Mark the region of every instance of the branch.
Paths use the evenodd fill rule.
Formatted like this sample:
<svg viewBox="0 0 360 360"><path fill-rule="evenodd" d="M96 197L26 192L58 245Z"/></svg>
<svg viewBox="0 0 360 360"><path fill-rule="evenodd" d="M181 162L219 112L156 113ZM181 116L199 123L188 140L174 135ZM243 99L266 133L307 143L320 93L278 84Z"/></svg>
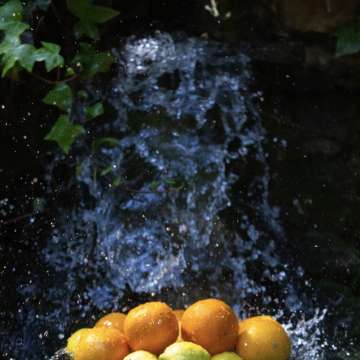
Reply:
<svg viewBox="0 0 360 360"><path fill-rule="evenodd" d="M45 83L52 85L56 85L73 81L74 80L79 76L76 74L68 78L61 80L50 80L43 77L35 73L30 72L29 74L33 76L35 78Z"/></svg>

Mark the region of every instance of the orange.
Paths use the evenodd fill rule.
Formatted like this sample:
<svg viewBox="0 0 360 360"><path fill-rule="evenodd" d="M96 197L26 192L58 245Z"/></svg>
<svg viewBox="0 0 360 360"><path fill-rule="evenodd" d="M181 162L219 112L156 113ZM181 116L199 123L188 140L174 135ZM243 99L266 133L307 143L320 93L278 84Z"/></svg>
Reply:
<svg viewBox="0 0 360 360"><path fill-rule="evenodd" d="M185 311L186 310L178 309L173 311L177 318L179 322L180 322Z"/></svg>
<svg viewBox="0 0 360 360"><path fill-rule="evenodd" d="M175 342L178 336L179 332L178 322L176 316L170 307L164 303L160 302L149 302L138 306L131 310L126 317L124 324L124 334L130 346L133 351L140 350L144 350L159 355L166 347Z"/></svg>
<svg viewBox="0 0 360 360"><path fill-rule="evenodd" d="M186 310L178 309L173 311L175 315L177 318L179 326L179 334L177 340L178 341L182 341L181 330L181 320L183 315L185 311Z"/></svg>
<svg viewBox="0 0 360 360"><path fill-rule="evenodd" d="M101 327L96 328L88 329L87 331L82 333L76 347L72 350L73 360L121 360L130 352L124 336L121 332L113 328Z"/></svg>
<svg viewBox="0 0 360 360"><path fill-rule="evenodd" d="M182 338L186 341L193 342L200 345L213 355L215 354L233 350L235 348L238 336L238 320L234 312L227 304L220 300L214 299L205 299L197 302L190 306L184 313L181 322L181 328Z"/></svg>
<svg viewBox="0 0 360 360"><path fill-rule="evenodd" d="M127 315L117 312L112 312L114 313L110 313L99 319L95 325L95 327L107 327L114 328L122 332L123 332L124 323L126 316Z"/></svg>
<svg viewBox="0 0 360 360"><path fill-rule="evenodd" d="M237 354L245 360L287 360L290 358L291 350L291 345L289 337L280 323L268 316L257 316L241 321L239 327L239 338L237 344Z"/></svg>
<svg viewBox="0 0 360 360"><path fill-rule="evenodd" d="M92 330L89 328L83 328L78 330L69 337L67 341L66 351L70 354L73 354L77 348L81 338L85 334L90 330Z"/></svg>

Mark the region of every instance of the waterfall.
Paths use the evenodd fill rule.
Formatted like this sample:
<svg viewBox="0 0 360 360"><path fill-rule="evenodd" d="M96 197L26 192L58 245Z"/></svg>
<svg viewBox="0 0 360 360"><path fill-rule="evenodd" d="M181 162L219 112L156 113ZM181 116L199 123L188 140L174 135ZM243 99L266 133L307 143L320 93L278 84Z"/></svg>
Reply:
<svg viewBox="0 0 360 360"><path fill-rule="evenodd" d="M21 290L24 295L31 293L47 301L41 313L28 311L23 331L29 331L35 318L39 327L47 331L59 347L63 345L66 337L78 326L93 325L95 315L114 309L126 311L131 304L148 299L162 299L178 309L204 297L221 297L231 305L241 317L264 313L276 316L292 335L294 360L323 359L329 346L324 340L323 325L326 309L319 309L311 295L311 285L298 265L283 255L287 240L281 224L280 210L270 203L270 170L263 144L266 135L260 113L261 94L253 88L253 78L248 58L244 54L217 43L159 33L145 38L132 37L113 52L118 64L117 76L100 90L93 84L87 85L92 97L105 99L115 114L111 121L98 125L96 132L113 137L95 150L84 141L77 152L78 172L73 181L80 184L81 197L65 209L59 208L53 231L42 253L43 260L51 274L45 288L39 283L28 284ZM61 160L54 161L49 172L49 187L53 179L52 171Z"/></svg>

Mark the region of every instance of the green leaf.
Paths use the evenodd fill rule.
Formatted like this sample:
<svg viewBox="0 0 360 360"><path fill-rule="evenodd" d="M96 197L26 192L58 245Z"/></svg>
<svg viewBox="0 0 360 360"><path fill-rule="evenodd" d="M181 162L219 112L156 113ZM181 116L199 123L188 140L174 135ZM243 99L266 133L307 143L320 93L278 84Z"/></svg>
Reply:
<svg viewBox="0 0 360 360"><path fill-rule="evenodd" d="M102 102L99 102L95 104L94 105L85 107L85 114L87 119L90 120L102 115L104 112L104 108Z"/></svg>
<svg viewBox="0 0 360 360"><path fill-rule="evenodd" d="M1 30L5 32L5 36L2 42L3 43L11 45L16 45L21 43L20 39L20 35L26 30L30 27L28 24L17 21L12 21L4 22L0 21L0 30Z"/></svg>
<svg viewBox="0 0 360 360"><path fill-rule="evenodd" d="M80 99L85 100L87 100L89 96L88 94L85 90L81 90L79 91L78 91L77 95Z"/></svg>
<svg viewBox="0 0 360 360"><path fill-rule="evenodd" d="M100 176L104 176L112 172L114 169L113 165L109 165L100 172Z"/></svg>
<svg viewBox="0 0 360 360"><path fill-rule="evenodd" d="M100 37L98 29L96 25L97 24L89 23L84 21L80 21L75 24L75 30L74 28L76 38L81 38L82 36L86 36L94 40L99 40Z"/></svg>
<svg viewBox="0 0 360 360"><path fill-rule="evenodd" d="M55 44L44 42L42 44L42 48L36 49L32 44L22 44L20 37L29 27L28 24L21 22L22 14L22 6L20 1L14 0L10 0L0 7L0 30L4 32L4 36L0 46L0 55L3 55L1 62L3 67L2 72L2 76L6 75L8 71L12 69L17 63L26 70L30 72L32 71L35 62L45 61L47 71L50 71L56 67L61 65L65 62L61 55L59 55L60 47Z"/></svg>
<svg viewBox="0 0 360 360"><path fill-rule="evenodd" d="M119 12L113 9L107 7L95 5L93 4L93 0L67 0L67 5L70 12L78 18L79 18L79 22L75 26L75 33L78 38L84 35L92 39L97 40L99 39L99 34L96 25L106 22L111 19L117 16Z"/></svg>
<svg viewBox="0 0 360 360"><path fill-rule="evenodd" d="M336 33L337 38L336 49L336 56L342 56L347 55L354 54L360 51L360 22L358 19L357 21L345 26L339 28Z"/></svg>
<svg viewBox="0 0 360 360"><path fill-rule="evenodd" d="M21 22L22 12L21 2L14 0L16 1L9 1L0 7L0 30L4 32L4 36L2 41L0 45L0 55L4 54L11 55L8 53L13 51L15 47L21 45L20 35L29 28L29 25Z"/></svg>
<svg viewBox="0 0 360 360"><path fill-rule="evenodd" d="M98 73L104 73L108 71L110 67L114 60L110 53L106 52L98 52L94 47L89 44L85 43L79 43L79 51L77 55L73 58L73 63L83 68L82 77L88 78L92 77Z"/></svg>
<svg viewBox="0 0 360 360"><path fill-rule="evenodd" d="M112 186L117 187L123 182L123 178L119 176L117 177L115 177L112 183Z"/></svg>
<svg viewBox="0 0 360 360"><path fill-rule="evenodd" d="M35 56L36 60L40 62L43 61L45 62L46 70L49 72L56 68L56 67L63 66L64 64L64 58L59 54L61 49L59 45L51 43L46 42L42 42L42 47L36 50Z"/></svg>
<svg viewBox="0 0 360 360"><path fill-rule="evenodd" d="M23 11L21 3L19 0L8 0L10 1L6 1L4 5L0 6L0 23L12 21L21 21L22 19L22 11Z"/></svg>
<svg viewBox="0 0 360 360"><path fill-rule="evenodd" d="M176 179L165 179L165 181L164 181L167 185L171 186L175 186L177 183Z"/></svg>
<svg viewBox="0 0 360 360"><path fill-rule="evenodd" d="M153 181L149 184L151 185L149 186L151 191L155 192L157 191L159 186L160 186L160 182L158 181Z"/></svg>
<svg viewBox="0 0 360 360"><path fill-rule="evenodd" d="M75 75L75 72L73 68L72 67L68 67L66 70L66 77L70 77Z"/></svg>
<svg viewBox="0 0 360 360"><path fill-rule="evenodd" d="M97 24L106 22L111 19L119 15L119 12L111 8L105 7L103 6L93 5L93 0L67 0L67 5L70 12L77 17L83 22L85 22Z"/></svg>
<svg viewBox="0 0 360 360"><path fill-rule="evenodd" d="M86 132L83 126L74 124L72 123L67 115L61 115L48 134L46 135L45 140L51 141L55 141L59 145L63 151L67 154L77 137Z"/></svg>
<svg viewBox="0 0 360 360"><path fill-rule="evenodd" d="M18 63L25 68L30 71L32 70L34 63L33 54L35 49L32 45L26 44L21 44L20 36L23 32L29 28L29 25L18 21L2 21L3 18L0 18L0 28L5 34L3 40L0 44L1 63L3 67L2 72L2 76L4 76Z"/></svg>
<svg viewBox="0 0 360 360"><path fill-rule="evenodd" d="M175 190L181 190L184 186L184 182L179 178L169 178L164 180L164 184L165 184L169 187Z"/></svg>
<svg viewBox="0 0 360 360"><path fill-rule="evenodd" d="M70 112L72 105L73 98L71 89L67 84L63 83L57 85L50 91L48 93L43 100L44 103L50 105L56 106L61 110L68 112Z"/></svg>
<svg viewBox="0 0 360 360"><path fill-rule="evenodd" d="M75 170L76 176L78 177L80 176L83 169L84 161L81 161L77 163Z"/></svg>
<svg viewBox="0 0 360 360"><path fill-rule="evenodd" d="M2 72L2 76L5 76L9 70L13 68L17 62L24 68L28 71L31 72L33 68L35 60L33 56L35 49L32 45L26 44L21 44L11 48L8 52L6 52L2 59L3 67Z"/></svg>
<svg viewBox="0 0 360 360"><path fill-rule="evenodd" d="M92 149L93 151L97 151L101 146L105 145L111 147L115 147L119 145L119 140L115 138L111 137L102 137L104 138L99 138L94 140L92 143Z"/></svg>

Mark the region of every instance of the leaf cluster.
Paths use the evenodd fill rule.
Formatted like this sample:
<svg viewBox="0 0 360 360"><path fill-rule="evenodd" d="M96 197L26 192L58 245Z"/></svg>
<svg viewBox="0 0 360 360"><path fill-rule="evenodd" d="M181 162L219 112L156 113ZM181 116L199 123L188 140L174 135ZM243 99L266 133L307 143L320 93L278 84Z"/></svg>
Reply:
<svg viewBox="0 0 360 360"><path fill-rule="evenodd" d="M29 24L23 22L23 11L21 2L18 0L10 0L0 7L0 31L3 32L3 39L0 44L0 53L2 68L2 77L15 67L18 66L32 73L35 62L44 62L47 71L49 72L56 68L64 65L64 59L60 54L61 49L59 45L47 42L42 42L41 48L35 48L32 44L24 43L21 39L21 35L30 28Z"/></svg>
<svg viewBox="0 0 360 360"><path fill-rule="evenodd" d="M340 27L336 32L337 41L336 44L336 56L340 56L356 54L360 51L360 21L358 18L357 20L349 24Z"/></svg>
<svg viewBox="0 0 360 360"><path fill-rule="evenodd" d="M4 77L13 72L17 73L23 70L49 83L54 83L54 87L46 95L43 100L45 104L57 107L60 113L58 117L45 139L51 141L55 141L65 153L68 153L76 138L86 133L85 125L87 121L95 119L104 113L104 105L100 102L85 104L83 110L83 119L76 119L76 124L73 116L74 98L71 81L75 79L88 79L99 73L105 73L110 69L113 59L110 53L97 51L93 42L100 39L98 25L102 24L117 16L118 12L110 8L94 4L94 0L66 0L67 10L72 14L75 20L73 32L74 39L78 39L76 54L71 60L63 58L61 45L49 42L41 41L41 47L35 47L29 40L25 43L24 38L32 39L32 29L24 17L24 9L20 0L7 0L0 3L0 58L1 76ZM63 80L50 81L34 73L36 63L42 63L47 73L56 72L65 76ZM50 0L40 0L34 6L39 6L44 9L51 4ZM87 94L83 90L78 93L85 93L85 99Z"/></svg>

